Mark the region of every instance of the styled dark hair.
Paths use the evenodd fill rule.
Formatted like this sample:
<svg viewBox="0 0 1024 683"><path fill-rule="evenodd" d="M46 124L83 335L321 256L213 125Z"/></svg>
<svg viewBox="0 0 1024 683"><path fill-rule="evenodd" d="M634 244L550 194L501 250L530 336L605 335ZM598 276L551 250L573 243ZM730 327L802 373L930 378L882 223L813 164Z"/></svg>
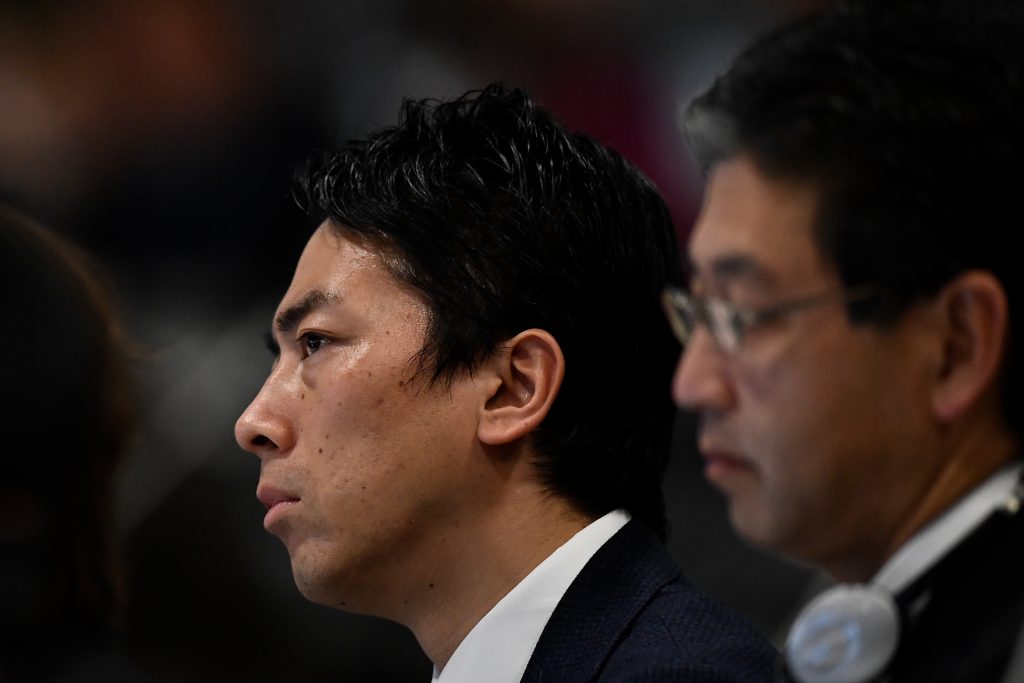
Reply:
<svg viewBox="0 0 1024 683"><path fill-rule="evenodd" d="M782 27L751 46L709 90L688 104L683 123L692 150L705 169L726 158L746 154L766 175L813 183L820 195L815 237L822 254L833 262L845 286L872 285L883 294L875 300L849 306L850 319L884 325L897 319L911 304L931 296L959 274L972 269L989 270L1003 283L1010 305L1010 335L1002 378L1004 415L1011 429L1022 423L1022 360L1013 347L1022 337L1020 258L1010 247L1024 220L1024 10L1018 0L893 0L889 2L848 2Z"/></svg>
<svg viewBox="0 0 1024 683"><path fill-rule="evenodd" d="M434 382L450 382L458 372L471 371L507 340L527 328L544 328L556 338L567 362L564 380L549 415L531 437L539 456L536 465L553 491L574 500L595 515L622 507L664 537L666 526L661 484L667 462L674 411L670 396L670 377L679 352L658 305L659 293L666 283L680 278L675 232L663 201L649 179L619 155L587 136L569 132L521 90L492 85L450 101L404 101L400 122L310 161L297 175L297 198L317 218L329 218L337 229L365 236L392 257L394 275L423 293L432 313L419 367Z"/></svg>
<svg viewBox="0 0 1024 683"><path fill-rule="evenodd" d="M0 396L6 426L0 481L0 505L23 512L13 527L9 516L2 525L0 564L10 580L0 607L0 677L28 672L34 675L66 664L63 658L78 655L71 649L105 637L117 623L120 594L120 578L114 550L113 491L115 471L131 434L133 407L128 348L111 307L106 283L84 253L52 232L0 202L0 279L4 314L12 323L2 336L4 362Z"/></svg>

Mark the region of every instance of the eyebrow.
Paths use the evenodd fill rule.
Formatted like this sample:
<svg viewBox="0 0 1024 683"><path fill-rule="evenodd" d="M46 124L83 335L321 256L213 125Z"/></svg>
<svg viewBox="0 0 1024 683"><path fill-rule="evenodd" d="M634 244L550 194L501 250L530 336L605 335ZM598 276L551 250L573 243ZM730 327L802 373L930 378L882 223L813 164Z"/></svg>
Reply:
<svg viewBox="0 0 1024 683"><path fill-rule="evenodd" d="M331 303L340 298L338 294L321 290L313 290L305 295L299 302L287 308L276 315L271 330L264 333L264 342L268 350L276 357L280 355L280 347L274 335L286 335L295 329L301 320L311 313Z"/></svg>
<svg viewBox="0 0 1024 683"><path fill-rule="evenodd" d="M280 336L293 331L300 321L311 313L335 301L340 298L338 294L321 290L314 290L307 293L300 301L278 313L274 320L273 331Z"/></svg>
<svg viewBox="0 0 1024 683"><path fill-rule="evenodd" d="M743 279L757 283L768 284L772 279L764 266L747 254L739 253L729 253L716 257L710 264L710 275L714 281L727 282L732 280ZM699 274L699 269L688 253L684 266L686 274L690 279Z"/></svg>

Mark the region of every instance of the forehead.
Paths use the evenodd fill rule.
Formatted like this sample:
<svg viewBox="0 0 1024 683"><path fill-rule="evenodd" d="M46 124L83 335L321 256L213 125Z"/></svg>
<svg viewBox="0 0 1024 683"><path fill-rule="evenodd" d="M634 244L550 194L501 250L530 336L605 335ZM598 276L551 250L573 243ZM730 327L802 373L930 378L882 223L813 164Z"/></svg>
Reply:
<svg viewBox="0 0 1024 683"><path fill-rule="evenodd" d="M332 284L336 284L362 276L371 276L380 271L387 275L380 253L367 243L356 236L346 234L325 221L317 229L309 239L297 264L289 291L307 289L312 285L326 289Z"/></svg>
<svg viewBox="0 0 1024 683"><path fill-rule="evenodd" d="M782 289L818 283L832 274L814 239L813 228L818 206L818 195L812 184L766 177L748 157L740 156L719 163L713 170L708 180L703 207L690 240L689 255L695 279L713 284L726 284L732 281L748 281L759 286Z"/></svg>
<svg viewBox="0 0 1024 683"><path fill-rule="evenodd" d="M338 229L325 220L309 239L297 264L292 281L278 309L285 310L307 299L313 294L321 299L328 298L349 301L364 299L394 298L399 292L404 290L387 266L383 254L368 241Z"/></svg>

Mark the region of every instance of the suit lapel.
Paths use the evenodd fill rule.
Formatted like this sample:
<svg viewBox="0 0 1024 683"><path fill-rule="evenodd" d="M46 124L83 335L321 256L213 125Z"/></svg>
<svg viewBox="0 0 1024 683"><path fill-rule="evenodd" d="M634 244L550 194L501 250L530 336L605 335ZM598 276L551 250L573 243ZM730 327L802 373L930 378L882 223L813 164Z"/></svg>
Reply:
<svg viewBox="0 0 1024 683"><path fill-rule="evenodd" d="M653 534L636 521L627 524L599 549L572 583L552 614L535 649L522 679L523 683L564 683L591 681L597 676L608 656L638 613L659 589L677 577L680 572L664 547Z"/></svg>

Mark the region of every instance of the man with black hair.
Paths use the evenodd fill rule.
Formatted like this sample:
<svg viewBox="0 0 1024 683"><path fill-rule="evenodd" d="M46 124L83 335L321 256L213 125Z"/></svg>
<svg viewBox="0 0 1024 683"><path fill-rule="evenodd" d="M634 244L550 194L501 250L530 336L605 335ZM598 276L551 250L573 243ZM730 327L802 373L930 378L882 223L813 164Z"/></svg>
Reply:
<svg viewBox="0 0 1024 683"><path fill-rule="evenodd" d="M235 426L239 444L260 457L258 496L269 508L263 524L287 545L297 586L311 600L345 610L389 618L409 626L434 664L437 681L579 681L606 680L765 681L773 652L745 621L689 586L660 542L666 531L661 487L673 417L668 381L678 348L657 304L661 288L679 276L674 231L663 202L650 182L616 153L564 128L520 91L493 86L450 102L406 102L400 122L313 161L298 177L299 201L322 222L309 241L274 319L271 345L277 359L265 385Z"/></svg>
<svg viewBox="0 0 1024 683"><path fill-rule="evenodd" d="M841 584L816 599L795 622L786 649L786 675L800 681L998 681L1010 657L1024 610L1024 521L1020 508L1021 340L1021 268L1012 237L1024 222L1024 22L1016 2L943 1L843 4L785 26L751 46L684 114L686 134L708 177L706 200L690 241L688 287L668 287L663 301L685 349L673 380L676 403L699 414L699 445L708 479L726 494L733 526L754 543L822 567Z"/></svg>

